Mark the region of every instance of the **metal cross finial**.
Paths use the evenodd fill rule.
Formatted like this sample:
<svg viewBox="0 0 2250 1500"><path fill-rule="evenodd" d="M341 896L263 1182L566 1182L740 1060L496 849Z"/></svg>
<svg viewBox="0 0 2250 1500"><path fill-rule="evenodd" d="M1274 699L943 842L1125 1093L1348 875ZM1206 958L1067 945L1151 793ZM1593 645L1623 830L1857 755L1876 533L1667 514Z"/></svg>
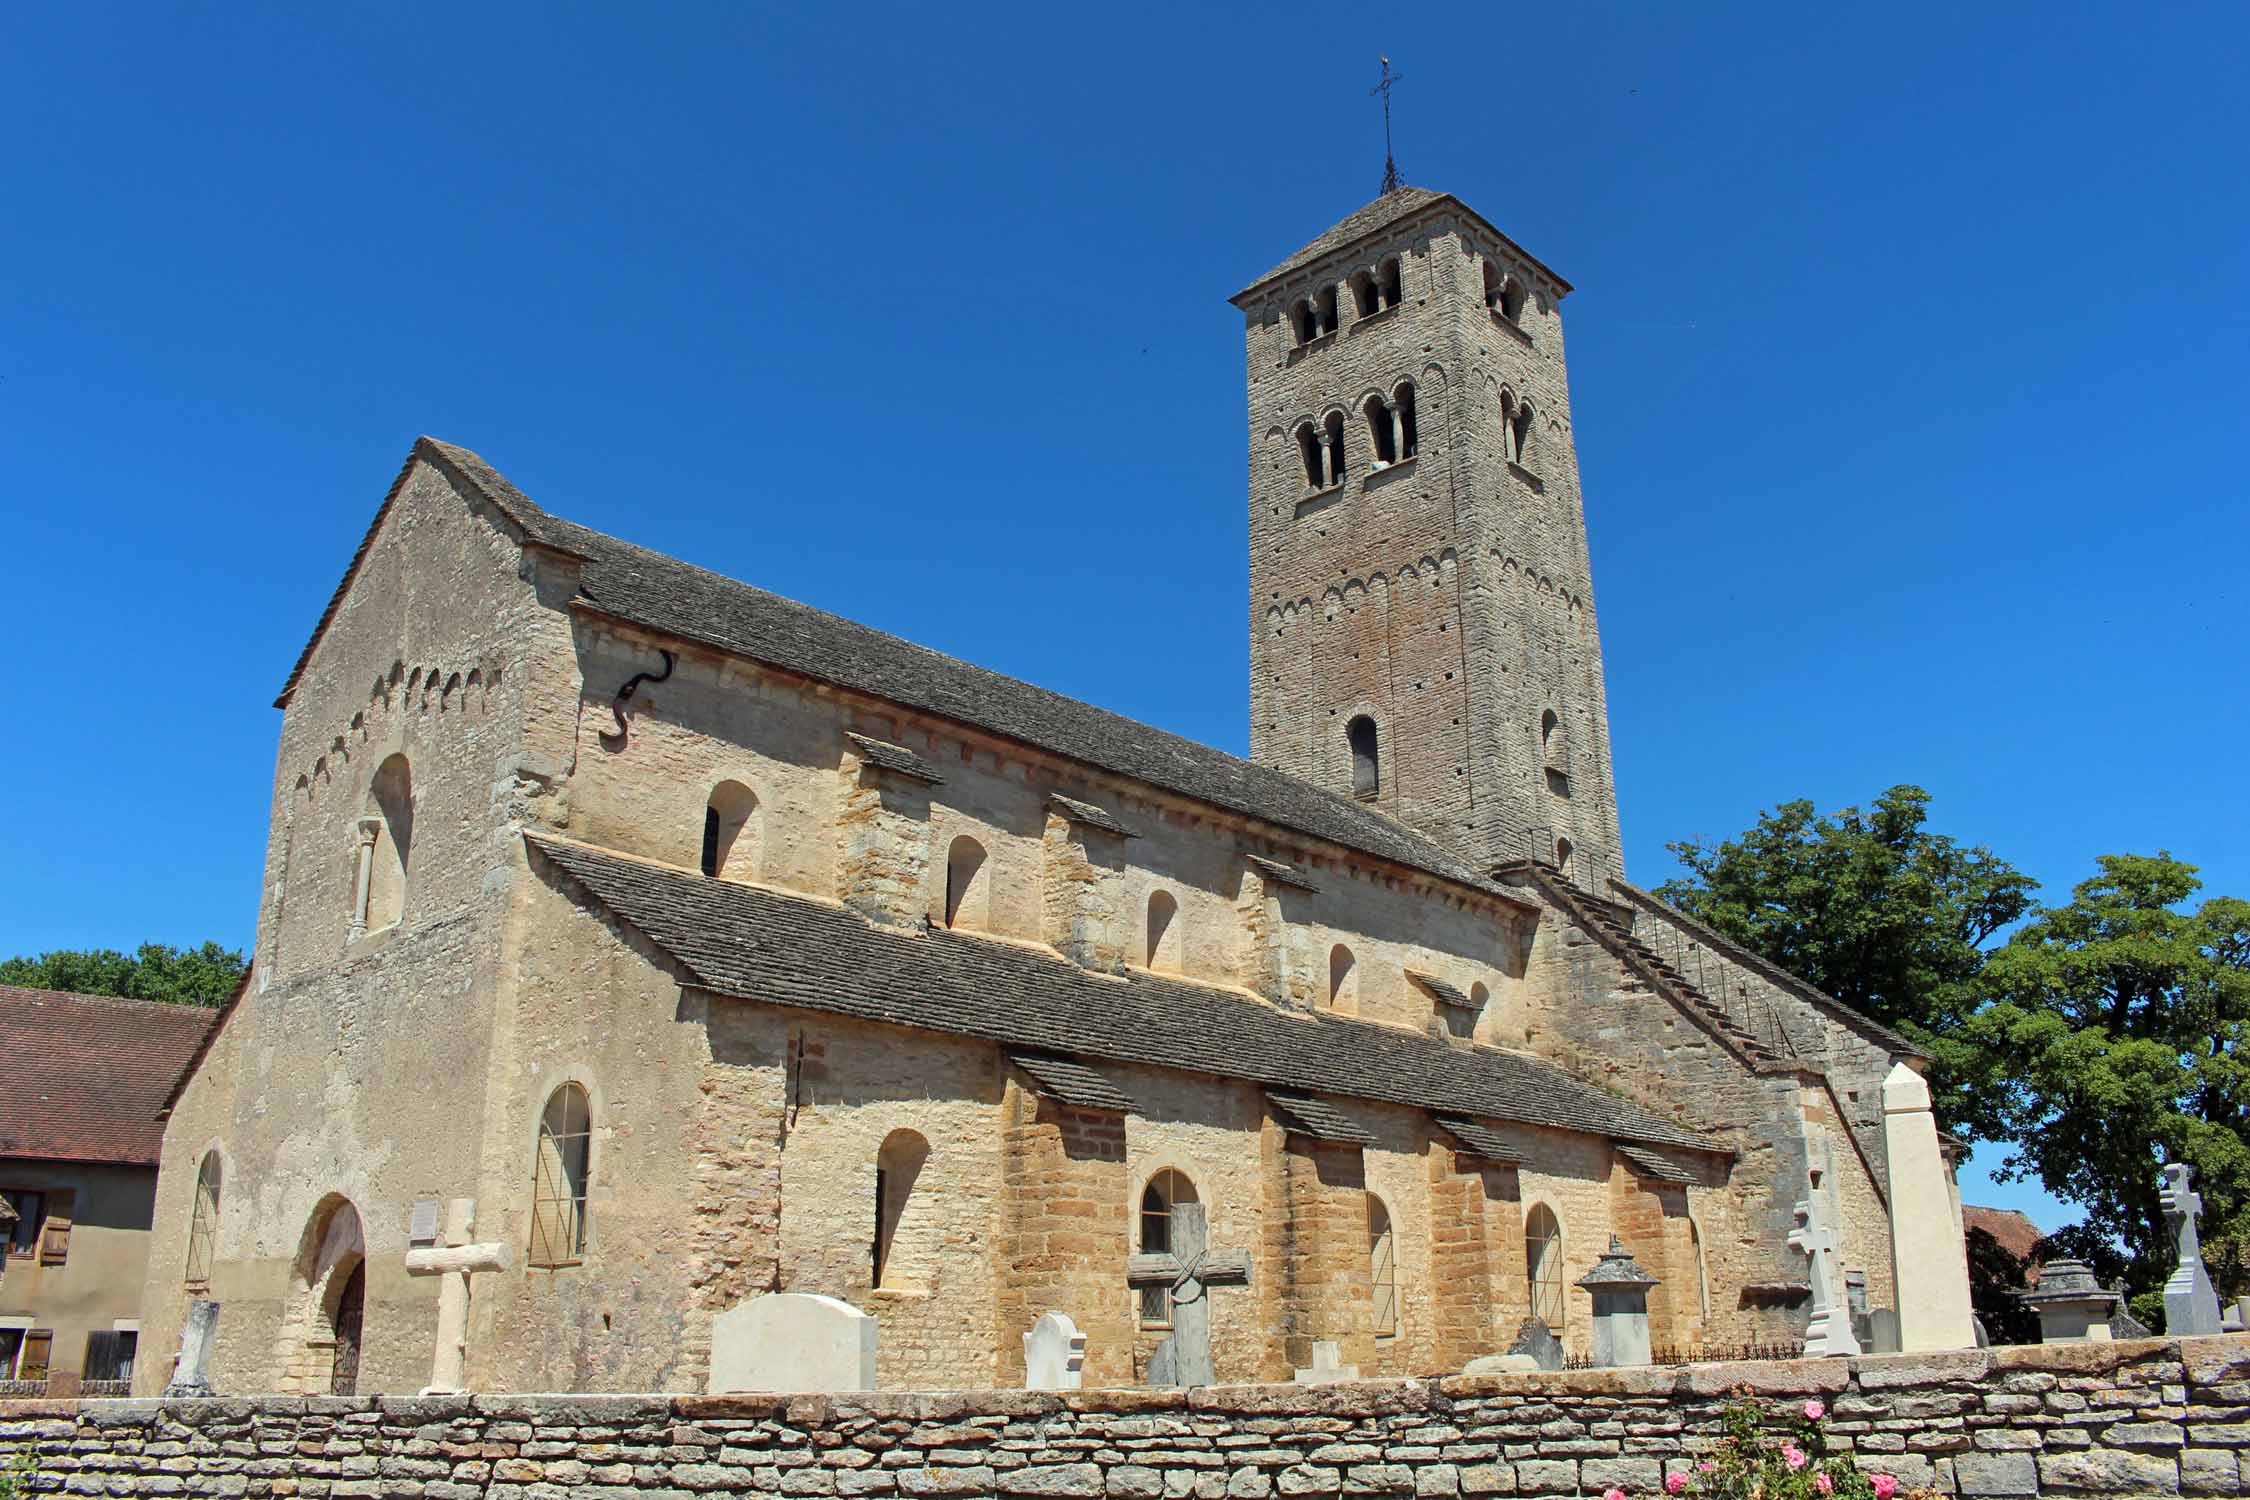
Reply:
<svg viewBox="0 0 2250 1500"><path fill-rule="evenodd" d="M1385 196L1398 191L1405 185L1395 163L1392 144L1390 93L1393 86L1402 81L1403 75L1393 74L1386 54L1380 57L1382 68L1381 82L1369 91L1371 96L1378 95L1382 98L1385 124L1386 158L1381 194Z"/></svg>

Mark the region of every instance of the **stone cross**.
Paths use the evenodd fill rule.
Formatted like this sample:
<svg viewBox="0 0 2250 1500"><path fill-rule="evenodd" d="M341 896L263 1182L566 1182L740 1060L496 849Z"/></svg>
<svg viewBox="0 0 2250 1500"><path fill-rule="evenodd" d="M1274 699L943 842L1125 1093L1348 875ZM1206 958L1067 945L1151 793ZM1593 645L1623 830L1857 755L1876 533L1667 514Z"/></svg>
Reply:
<svg viewBox="0 0 2250 1500"><path fill-rule="evenodd" d="M1817 1220L1813 1200L1801 1200L1794 1207L1795 1226L1787 1236L1787 1243L1808 1257L1813 1311L1808 1325L1805 1353L1807 1357L1858 1356L1861 1351L1846 1308L1837 1296L1836 1256L1839 1249L1837 1231Z"/></svg>
<svg viewBox="0 0 2250 1500"><path fill-rule="evenodd" d="M2218 1299L2200 1253L2199 1224L2202 1200L2191 1188L2193 1168L2183 1162L2165 1165L2160 1200L2168 1228L2176 1239L2177 1263L2164 1288L2167 1336L2216 1334L2222 1330Z"/></svg>
<svg viewBox="0 0 2250 1500"><path fill-rule="evenodd" d="M179 1350L172 1376L162 1393L166 1398L209 1397L215 1394L208 1380L208 1369L221 1303L209 1300L190 1301L182 1326Z"/></svg>
<svg viewBox="0 0 2250 1500"><path fill-rule="evenodd" d="M1023 1335L1027 1390L1075 1390L1080 1388L1088 1338L1067 1315L1050 1310L1038 1319L1030 1332Z"/></svg>
<svg viewBox="0 0 2250 1500"><path fill-rule="evenodd" d="M1214 1383L1208 1292L1214 1286L1249 1286L1252 1265L1248 1252L1208 1250L1204 1205L1182 1202L1173 1206L1170 1222L1171 1253L1135 1254L1128 1258L1127 1279L1134 1287L1159 1286L1169 1287L1174 1331L1151 1362L1150 1384L1192 1387Z"/></svg>
<svg viewBox="0 0 2250 1500"><path fill-rule="evenodd" d="M463 1389L470 1297L470 1276L479 1271L506 1271L512 1268L513 1247L505 1243L468 1244L474 1218L474 1199L458 1198L446 1202L442 1246L412 1249L405 1256L405 1268L410 1274L440 1276L437 1329L430 1384L421 1395L459 1394Z"/></svg>

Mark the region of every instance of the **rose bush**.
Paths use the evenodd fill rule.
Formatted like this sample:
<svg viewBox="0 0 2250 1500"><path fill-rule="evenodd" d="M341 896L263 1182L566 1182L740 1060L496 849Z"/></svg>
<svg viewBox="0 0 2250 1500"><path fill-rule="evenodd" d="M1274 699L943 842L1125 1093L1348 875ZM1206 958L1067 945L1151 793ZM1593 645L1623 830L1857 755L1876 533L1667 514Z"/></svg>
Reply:
<svg viewBox="0 0 2250 1500"><path fill-rule="evenodd" d="M1746 1402L1731 1404L1724 1414L1725 1435L1711 1455L1697 1462L1692 1471L1676 1470L1665 1476L1666 1495L1710 1497L1714 1500L1896 1500L1902 1490L1895 1475L1861 1470L1850 1453L1830 1455L1820 1424L1827 1413L1823 1401L1809 1400L1771 1424L1757 1406ZM1624 1500L1614 1493L1604 1500Z"/></svg>

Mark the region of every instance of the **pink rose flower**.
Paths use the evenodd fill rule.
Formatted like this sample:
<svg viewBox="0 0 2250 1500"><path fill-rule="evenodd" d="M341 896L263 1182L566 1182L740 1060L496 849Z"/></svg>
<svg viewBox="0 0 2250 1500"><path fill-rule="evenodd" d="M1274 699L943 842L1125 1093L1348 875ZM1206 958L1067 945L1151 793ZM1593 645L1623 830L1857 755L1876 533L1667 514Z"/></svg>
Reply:
<svg viewBox="0 0 2250 1500"><path fill-rule="evenodd" d="M1877 1473L1870 1476L1873 1491L1878 1500L1891 1500L1898 1488L1898 1482L1895 1476L1885 1473Z"/></svg>
<svg viewBox="0 0 2250 1500"><path fill-rule="evenodd" d="M1788 1468L1793 1471L1801 1470L1809 1460L1807 1454L1793 1443L1785 1443L1782 1450L1782 1455Z"/></svg>
<svg viewBox="0 0 2250 1500"><path fill-rule="evenodd" d="M1824 1403L1817 1399L1806 1401L1803 1407L1803 1414L1809 1420L1818 1422L1827 1412Z"/></svg>
<svg viewBox="0 0 2250 1500"><path fill-rule="evenodd" d="M1707 1459L1699 1462L1697 1466L1699 1472L1708 1473L1716 1472L1716 1465L1714 1461Z"/></svg>
<svg viewBox="0 0 2250 1500"><path fill-rule="evenodd" d="M1602 1500L1628 1500L1622 1489L1614 1486L1604 1492Z"/></svg>
<svg viewBox="0 0 2250 1500"><path fill-rule="evenodd" d="M1674 1471L1666 1475L1664 1485L1666 1492L1671 1495L1679 1495L1685 1490L1687 1483L1687 1477L1683 1472Z"/></svg>
<svg viewBox="0 0 2250 1500"><path fill-rule="evenodd" d="M1830 1475L1825 1471L1818 1471L1814 1478L1814 1483L1817 1490L1824 1495L1833 1494L1834 1484Z"/></svg>

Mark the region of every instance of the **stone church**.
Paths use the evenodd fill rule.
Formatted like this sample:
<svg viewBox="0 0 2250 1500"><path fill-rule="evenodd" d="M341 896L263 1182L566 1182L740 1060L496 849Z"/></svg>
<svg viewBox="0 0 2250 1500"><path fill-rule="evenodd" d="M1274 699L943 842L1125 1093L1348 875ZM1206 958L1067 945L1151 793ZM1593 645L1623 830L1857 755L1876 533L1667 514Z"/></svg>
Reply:
<svg viewBox="0 0 2250 1500"><path fill-rule="evenodd" d="M1127 1263L1200 1217L1209 1249L1247 1255L1249 1279L1207 1294L1217 1379L1285 1380L1326 1340L1366 1377L1456 1371L1540 1316L1574 1353L1589 1349L1588 1272L1616 1235L1653 1277L1652 1342L1682 1352L1801 1337L1816 1296L1789 1234L1801 1202L1838 1236L1837 1282L1889 1309L1904 1247L1937 1228L1928 1277L1962 1278L1957 1199L1934 1150L1894 1161L1899 1116L1933 1138L1910 1043L1685 918L1626 880L1555 273L1453 196L1408 187L1365 206L1239 292L1247 355L1252 753L1246 761L581 527L541 507L470 450L416 442L286 682L253 970L170 1101L143 1323L142 1388L160 1388L190 1300L221 1302L211 1379L220 1392L411 1392L429 1383L440 1291L408 1266L415 1246L488 1242L509 1264L471 1277L466 1384L489 1391L702 1391L716 1315L769 1290L827 1293L877 1316L882 1387L1011 1386L1023 1378L1022 1332L1056 1308L1089 1334L1086 1385L1142 1384L1175 1313L1167 1287L1130 1283Z"/></svg>

